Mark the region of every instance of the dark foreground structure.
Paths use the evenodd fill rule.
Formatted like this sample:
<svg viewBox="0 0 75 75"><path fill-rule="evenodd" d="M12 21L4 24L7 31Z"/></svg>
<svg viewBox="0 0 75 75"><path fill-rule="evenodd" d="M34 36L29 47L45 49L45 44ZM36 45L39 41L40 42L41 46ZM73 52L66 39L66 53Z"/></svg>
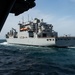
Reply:
<svg viewBox="0 0 75 75"><path fill-rule="evenodd" d="M32 9L35 5L35 1L34 3L35 0L0 0L0 32L2 28L9 13L14 13L15 15L16 16L30 9L31 7Z"/></svg>

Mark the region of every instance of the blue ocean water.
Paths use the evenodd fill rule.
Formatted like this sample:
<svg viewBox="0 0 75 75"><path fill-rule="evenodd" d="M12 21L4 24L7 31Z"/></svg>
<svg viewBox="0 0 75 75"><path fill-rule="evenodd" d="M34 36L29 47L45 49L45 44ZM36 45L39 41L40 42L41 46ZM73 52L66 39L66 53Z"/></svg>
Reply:
<svg viewBox="0 0 75 75"><path fill-rule="evenodd" d="M4 40L0 40L0 75L75 75L75 48L58 48L42 47L29 46L21 45L15 45L9 44Z"/></svg>

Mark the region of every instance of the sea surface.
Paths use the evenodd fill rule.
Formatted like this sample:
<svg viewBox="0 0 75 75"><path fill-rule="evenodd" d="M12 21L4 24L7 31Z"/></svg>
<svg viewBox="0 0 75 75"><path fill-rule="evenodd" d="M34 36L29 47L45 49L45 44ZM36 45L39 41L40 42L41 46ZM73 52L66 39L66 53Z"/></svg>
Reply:
<svg viewBox="0 0 75 75"><path fill-rule="evenodd" d="M4 40L0 40L0 75L75 75L75 49L74 47L68 48L58 48L42 47L31 46L19 45L9 44Z"/></svg>

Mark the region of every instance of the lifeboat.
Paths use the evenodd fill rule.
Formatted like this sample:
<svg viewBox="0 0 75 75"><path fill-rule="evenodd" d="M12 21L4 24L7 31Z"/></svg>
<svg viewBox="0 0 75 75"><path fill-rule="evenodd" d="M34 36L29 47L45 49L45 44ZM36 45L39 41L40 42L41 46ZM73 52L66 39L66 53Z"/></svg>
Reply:
<svg viewBox="0 0 75 75"><path fill-rule="evenodd" d="M23 28L19 29L22 31L23 31Z"/></svg>
<svg viewBox="0 0 75 75"><path fill-rule="evenodd" d="M29 27L25 28L27 27L19 29L22 31L26 31L29 30Z"/></svg>

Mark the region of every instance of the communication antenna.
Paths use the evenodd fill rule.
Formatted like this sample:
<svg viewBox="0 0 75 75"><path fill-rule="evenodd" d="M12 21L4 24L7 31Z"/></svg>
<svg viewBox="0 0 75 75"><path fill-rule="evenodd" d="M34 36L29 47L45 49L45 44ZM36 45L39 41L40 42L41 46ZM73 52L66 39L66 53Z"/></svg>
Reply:
<svg viewBox="0 0 75 75"><path fill-rule="evenodd" d="M29 21L29 13L28 15L28 23Z"/></svg>
<svg viewBox="0 0 75 75"><path fill-rule="evenodd" d="M24 25L24 16L22 16L22 22Z"/></svg>
<svg viewBox="0 0 75 75"><path fill-rule="evenodd" d="M32 22L33 20L33 18L31 17Z"/></svg>

